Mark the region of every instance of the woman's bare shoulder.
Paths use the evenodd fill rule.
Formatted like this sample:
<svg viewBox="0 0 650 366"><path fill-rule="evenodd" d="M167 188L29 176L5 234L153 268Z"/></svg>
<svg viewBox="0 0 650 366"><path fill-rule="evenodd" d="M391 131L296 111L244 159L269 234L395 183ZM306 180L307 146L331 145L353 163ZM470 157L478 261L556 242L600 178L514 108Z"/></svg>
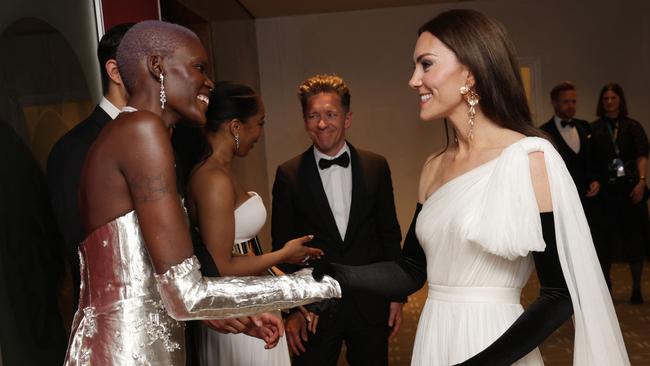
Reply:
<svg viewBox="0 0 650 366"><path fill-rule="evenodd" d="M426 200L427 192L438 171L442 161L444 157L447 152L443 150L432 154L426 159L421 172L418 191L418 199L421 203Z"/></svg>
<svg viewBox="0 0 650 366"><path fill-rule="evenodd" d="M234 194L234 186L230 175L221 167L215 164L211 164L210 162L204 162L202 165L196 168L191 177L189 183L189 189L192 196L197 197L197 196L201 197L217 195L221 195L225 197Z"/></svg>

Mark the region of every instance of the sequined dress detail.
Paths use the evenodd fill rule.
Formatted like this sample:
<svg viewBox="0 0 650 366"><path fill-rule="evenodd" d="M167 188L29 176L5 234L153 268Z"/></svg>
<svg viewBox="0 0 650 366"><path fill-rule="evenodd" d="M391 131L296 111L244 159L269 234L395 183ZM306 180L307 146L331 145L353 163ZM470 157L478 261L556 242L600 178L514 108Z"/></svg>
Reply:
<svg viewBox="0 0 650 366"><path fill-rule="evenodd" d="M91 233L80 246L81 282L79 307L74 317L65 365L185 365L184 336L184 324L171 318L166 311L156 286L156 282L135 211L132 211L100 227Z"/></svg>

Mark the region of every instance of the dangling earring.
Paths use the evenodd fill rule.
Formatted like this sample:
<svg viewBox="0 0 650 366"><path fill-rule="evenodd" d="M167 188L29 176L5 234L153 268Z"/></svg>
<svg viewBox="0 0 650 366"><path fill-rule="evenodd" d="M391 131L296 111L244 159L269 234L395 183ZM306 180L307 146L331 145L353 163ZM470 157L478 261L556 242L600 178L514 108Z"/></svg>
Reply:
<svg viewBox="0 0 650 366"><path fill-rule="evenodd" d="M234 135L235 147L237 152L239 151L240 145L240 138L238 133L235 133Z"/></svg>
<svg viewBox="0 0 650 366"><path fill-rule="evenodd" d="M164 77L163 73L160 73L159 77L160 85L160 97L161 107L164 111L165 107L166 99L166 95L164 85Z"/></svg>
<svg viewBox="0 0 650 366"><path fill-rule="evenodd" d="M479 103L480 97L476 92L466 85L465 85L460 88L460 93L464 98L469 108L468 115L469 120L468 121L469 126L468 137L469 141L473 139L473 132L475 120L476 112L475 106Z"/></svg>

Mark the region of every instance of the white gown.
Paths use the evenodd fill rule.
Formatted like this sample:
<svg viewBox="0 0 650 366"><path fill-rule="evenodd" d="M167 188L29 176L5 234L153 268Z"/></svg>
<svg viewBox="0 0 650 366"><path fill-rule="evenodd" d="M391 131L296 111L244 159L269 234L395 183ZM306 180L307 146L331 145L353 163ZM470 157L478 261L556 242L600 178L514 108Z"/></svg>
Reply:
<svg viewBox="0 0 650 366"><path fill-rule="evenodd" d="M277 345L272 349L268 350L264 348L265 342L260 339L243 334L223 334L202 326L200 338L200 364L206 366L290 366L290 360L286 337L282 337ZM252 196L235 210L235 243L242 243L254 238L266 221L266 210L261 197L254 192L248 192ZM275 313L280 318L280 312Z"/></svg>
<svg viewBox="0 0 650 366"><path fill-rule="evenodd" d="M506 148L499 157L453 179L439 188L424 203L416 224L416 233L426 255L429 293L419 321L411 365L450 365L462 362L483 350L501 335L524 312L520 302L521 288L526 284L534 266L530 252L544 250L539 211L532 186L528 153L543 150L551 189L558 251L564 275L572 298L576 331L574 357L574 365L629 365L616 315L596 257L589 231L575 186L561 158L549 142L541 138L527 137ZM539 350L535 349L515 365L544 365Z"/></svg>

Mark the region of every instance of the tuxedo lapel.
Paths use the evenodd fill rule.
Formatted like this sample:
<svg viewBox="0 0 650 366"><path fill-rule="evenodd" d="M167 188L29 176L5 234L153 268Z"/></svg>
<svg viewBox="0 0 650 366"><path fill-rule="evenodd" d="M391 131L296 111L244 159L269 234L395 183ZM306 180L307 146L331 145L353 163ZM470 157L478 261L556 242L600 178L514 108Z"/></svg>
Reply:
<svg viewBox="0 0 650 366"><path fill-rule="evenodd" d="M583 152L584 149L587 145L587 138L588 140L587 132L581 123L576 123L576 129L578 133L580 144L580 149L579 153Z"/></svg>
<svg viewBox="0 0 650 366"><path fill-rule="evenodd" d="M305 194L307 202L312 202L313 209L307 211L317 216L314 222L322 222L325 230L332 238L341 241L339 232L325 192L323 186L321 178L317 168L312 147L303 154L300 166L300 176L306 180L306 184L302 185L306 190Z"/></svg>
<svg viewBox="0 0 650 366"><path fill-rule="evenodd" d="M347 228L345 236L344 244L349 244L355 233L358 228L359 221L362 210L362 206L365 201L363 198L365 184L363 172L363 166L358 153L352 145L348 143L351 154L352 186L351 203Z"/></svg>
<svg viewBox="0 0 650 366"><path fill-rule="evenodd" d="M556 124L554 118L551 118L549 125L549 132L553 137L556 142L558 149L570 154L577 155L577 154L568 144L563 137L558 129ZM583 142L580 137L580 149L578 153L582 150ZM576 126L577 129L577 123Z"/></svg>

